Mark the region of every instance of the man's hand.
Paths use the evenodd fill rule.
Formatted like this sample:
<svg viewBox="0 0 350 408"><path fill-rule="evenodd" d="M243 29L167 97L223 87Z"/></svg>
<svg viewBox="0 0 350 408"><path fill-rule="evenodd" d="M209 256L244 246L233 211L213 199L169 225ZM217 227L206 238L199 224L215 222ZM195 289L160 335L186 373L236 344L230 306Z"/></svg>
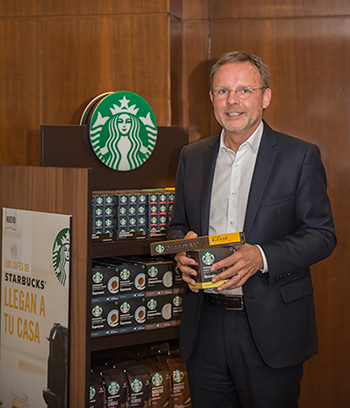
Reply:
<svg viewBox="0 0 350 408"><path fill-rule="evenodd" d="M228 257L212 265L211 270L214 271L223 268L223 272L222 272L211 279L214 283L221 280L229 279L228 281L217 288L220 291L230 289L234 289L243 286L246 281L259 270L263 268L263 260L259 248L249 244L245 244L235 247L236 251Z"/></svg>
<svg viewBox="0 0 350 408"><path fill-rule="evenodd" d="M177 263L177 266L180 270L182 274L182 278L187 284L196 285L196 281L192 278L197 276L197 271L192 267L198 263L193 259L186 256L186 252L182 252L178 253L174 257ZM184 238L185 239L191 238L195 238L198 236L194 231L189 231ZM195 288L191 288L192 291L197 293L199 290Z"/></svg>

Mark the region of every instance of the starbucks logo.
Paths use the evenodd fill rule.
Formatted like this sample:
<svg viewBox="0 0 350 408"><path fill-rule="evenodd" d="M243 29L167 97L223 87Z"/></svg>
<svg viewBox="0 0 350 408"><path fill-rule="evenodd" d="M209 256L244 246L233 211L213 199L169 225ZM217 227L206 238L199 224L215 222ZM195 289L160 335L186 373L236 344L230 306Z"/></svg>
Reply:
<svg viewBox="0 0 350 408"><path fill-rule="evenodd" d="M90 396L90 401L95 397L96 393L96 391L94 387L92 386L90 386L90 394L89 392Z"/></svg>
<svg viewBox="0 0 350 408"><path fill-rule="evenodd" d="M124 302L120 307L121 312L124 313L128 313L130 310L130 304L128 302Z"/></svg>
<svg viewBox="0 0 350 408"><path fill-rule="evenodd" d="M98 284L102 282L103 280L103 276L101 272L100 271L96 271L93 275L93 279L92 277L94 283Z"/></svg>
<svg viewBox="0 0 350 408"><path fill-rule="evenodd" d="M113 170L122 171L129 171L140 167L151 155L155 147L157 139L157 128L155 116L149 104L141 97L135 93L124 91L120 91L108 95L98 104L92 116L90 123L90 139L93 150L101 162Z"/></svg>
<svg viewBox="0 0 350 408"><path fill-rule="evenodd" d="M147 302L147 306L149 310L155 310L157 306L157 301L153 298L152 298Z"/></svg>
<svg viewBox="0 0 350 408"><path fill-rule="evenodd" d="M181 382L184 378L184 374L181 370L177 369L176 368L173 372L173 378L176 383L177 383Z"/></svg>
<svg viewBox="0 0 350 408"><path fill-rule="evenodd" d="M174 306L178 307L181 306L182 302L182 300L181 296L177 295L176 295L173 300L173 302Z"/></svg>
<svg viewBox="0 0 350 408"><path fill-rule="evenodd" d="M161 253L160 254L164 252L165 249L163 245L159 244L160 245L157 245L155 249L157 253Z"/></svg>
<svg viewBox="0 0 350 408"><path fill-rule="evenodd" d="M95 317L100 317L102 314L103 310L101 306L97 305L93 307L92 311L92 315Z"/></svg>
<svg viewBox="0 0 350 408"><path fill-rule="evenodd" d="M120 387L117 381L111 381L108 386L108 393L112 396L116 395L119 391Z"/></svg>
<svg viewBox="0 0 350 408"><path fill-rule="evenodd" d="M130 275L130 271L126 268L125 268L120 272L120 276L122 280L126 280L129 279Z"/></svg>
<svg viewBox="0 0 350 408"><path fill-rule="evenodd" d="M210 252L205 252L202 256L202 261L205 265L209 265L208 266L213 264L214 260L215 259L213 254Z"/></svg>
<svg viewBox="0 0 350 408"><path fill-rule="evenodd" d="M142 389L142 385L143 387L142 381L140 379L134 378L136 379L132 380L131 385L132 390L137 393L141 391Z"/></svg>
<svg viewBox="0 0 350 408"><path fill-rule="evenodd" d="M158 275L158 271L157 267L153 266L152 265L148 271L149 276L154 278L155 277Z"/></svg>
<svg viewBox="0 0 350 408"><path fill-rule="evenodd" d="M52 254L53 266L56 277L61 284L66 287L68 284L69 271L70 263L70 228L63 228L58 234L54 242Z"/></svg>
<svg viewBox="0 0 350 408"><path fill-rule="evenodd" d="M155 386L160 387L158 386L162 385L163 381L163 377L161 373L157 372L153 374L152 379L152 384Z"/></svg>

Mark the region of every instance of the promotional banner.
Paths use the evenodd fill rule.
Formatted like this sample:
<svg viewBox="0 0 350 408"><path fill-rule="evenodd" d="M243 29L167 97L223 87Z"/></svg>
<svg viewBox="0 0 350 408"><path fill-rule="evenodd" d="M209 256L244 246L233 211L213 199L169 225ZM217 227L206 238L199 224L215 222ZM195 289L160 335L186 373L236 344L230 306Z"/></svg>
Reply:
<svg viewBox="0 0 350 408"><path fill-rule="evenodd" d="M68 375L69 301L70 255L70 244L71 216L3 208L2 217L1 308L0 347L0 399L3 408L26 408L67 407Z"/></svg>

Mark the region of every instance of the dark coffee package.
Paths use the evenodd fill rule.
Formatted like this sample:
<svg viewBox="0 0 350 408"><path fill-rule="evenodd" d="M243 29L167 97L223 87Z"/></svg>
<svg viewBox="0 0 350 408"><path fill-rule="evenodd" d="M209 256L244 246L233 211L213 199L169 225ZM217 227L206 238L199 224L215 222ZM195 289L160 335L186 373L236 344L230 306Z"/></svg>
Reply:
<svg viewBox="0 0 350 408"><path fill-rule="evenodd" d="M99 372L92 372L90 376L89 403L89 408L105 408L105 389L100 375Z"/></svg>
<svg viewBox="0 0 350 408"><path fill-rule="evenodd" d="M116 367L112 368L105 369L100 372L102 377L105 388L106 396L106 407L121 408L127 408L128 386L127 379L125 373L121 368Z"/></svg>
<svg viewBox="0 0 350 408"><path fill-rule="evenodd" d="M171 401L170 408L192 408L191 398L190 393L188 382L187 374L186 361L181 358L167 358L167 364L170 370L171 375L172 387Z"/></svg>
<svg viewBox="0 0 350 408"><path fill-rule="evenodd" d="M129 390L128 399L129 407L136 408L151 408L151 395L150 376L146 365L142 363L132 366L126 367L126 373L128 381L129 386Z"/></svg>

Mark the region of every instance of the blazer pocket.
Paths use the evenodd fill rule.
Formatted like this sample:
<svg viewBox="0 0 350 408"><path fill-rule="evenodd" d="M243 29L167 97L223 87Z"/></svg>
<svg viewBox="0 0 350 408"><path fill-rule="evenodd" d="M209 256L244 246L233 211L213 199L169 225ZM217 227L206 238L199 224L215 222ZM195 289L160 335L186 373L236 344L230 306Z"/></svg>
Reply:
<svg viewBox="0 0 350 408"><path fill-rule="evenodd" d="M290 200L292 196L292 193L288 193L284 194L280 194L277 196L269 197L261 200L261 207L265 207L270 206L281 204Z"/></svg>
<svg viewBox="0 0 350 408"><path fill-rule="evenodd" d="M314 291L311 279L308 275L307 277L296 280L285 284L280 286L280 292L285 303L289 303L304 297L312 295Z"/></svg>

